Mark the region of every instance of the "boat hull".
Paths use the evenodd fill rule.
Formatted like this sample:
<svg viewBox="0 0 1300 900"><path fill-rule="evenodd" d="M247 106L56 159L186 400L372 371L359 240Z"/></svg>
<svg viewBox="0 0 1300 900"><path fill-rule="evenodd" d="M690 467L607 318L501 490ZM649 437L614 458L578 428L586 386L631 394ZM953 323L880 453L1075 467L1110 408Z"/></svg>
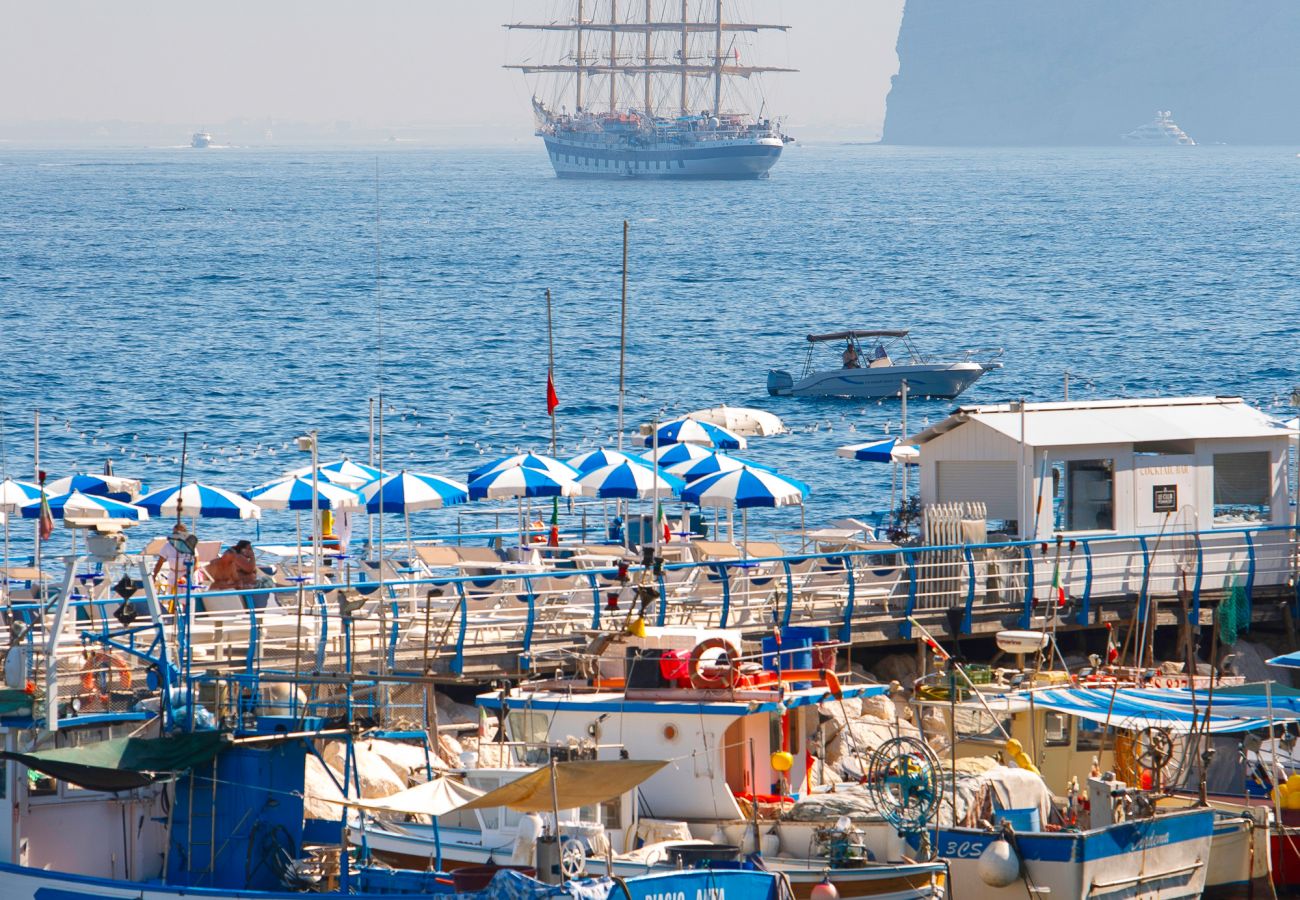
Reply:
<svg viewBox="0 0 1300 900"><path fill-rule="evenodd" d="M736 139L643 147L613 146L587 142L568 141L547 135L544 141L556 175L563 178L614 179L691 179L744 180L765 177L780 157L785 142L778 138Z"/></svg>
<svg viewBox="0 0 1300 900"><path fill-rule="evenodd" d="M773 396L838 397L881 399L900 396L903 381L907 382L909 396L951 399L961 394L988 371L985 366L974 362L946 363L847 369L835 369L816 372L796 381L786 373L774 369L768 376L768 390Z"/></svg>
<svg viewBox="0 0 1300 900"><path fill-rule="evenodd" d="M783 873L789 881L796 900L809 900L814 887L828 877L842 900L935 900L945 896L946 866L942 863L877 864L856 868L828 868L806 860L765 857L764 864L769 870ZM403 825L401 832L378 828L366 828L365 839L370 853L384 863L402 868L420 870L433 865L435 854L431 827ZM442 868L450 872L462 866L509 862L512 846L492 847L458 841L456 832L442 828L440 835ZM678 871L670 865L614 860L611 873L602 858L594 857L587 860L587 875L594 876L610 874L623 879ZM355 829L350 838L359 839L362 833Z"/></svg>
<svg viewBox="0 0 1300 900"><path fill-rule="evenodd" d="M1214 820L1213 810L1199 809L1163 814L1153 819L1135 820L1085 832L1036 832L1015 834L1015 844L1024 863L1025 876L1002 888L989 885L981 877L979 859L988 846L999 839L999 833L965 828L940 828L936 842L941 856L948 859L957 900L972 896L992 900L1023 900L1027 895L1062 900L1117 900L1121 898L1142 898L1146 900L1190 900L1201 897L1206 884Z"/></svg>

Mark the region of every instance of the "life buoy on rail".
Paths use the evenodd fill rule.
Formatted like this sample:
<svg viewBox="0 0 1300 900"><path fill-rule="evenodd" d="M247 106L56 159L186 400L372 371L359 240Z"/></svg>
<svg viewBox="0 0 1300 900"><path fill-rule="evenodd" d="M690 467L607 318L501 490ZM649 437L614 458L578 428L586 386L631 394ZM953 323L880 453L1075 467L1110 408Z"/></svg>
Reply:
<svg viewBox="0 0 1300 900"><path fill-rule="evenodd" d="M95 651L88 656L81 672L81 686L85 693L94 695L103 703L107 703L112 689L116 686L120 690L129 690L132 685L132 676L126 661L113 654L103 651Z"/></svg>
<svg viewBox="0 0 1300 900"><path fill-rule="evenodd" d="M705 640L696 645L691 652L688 665L688 673L692 687L699 689L714 689L731 688L736 685L740 675L741 659L739 649L730 641L721 637L713 637ZM720 649L723 665L719 665L717 661L705 661L705 654Z"/></svg>

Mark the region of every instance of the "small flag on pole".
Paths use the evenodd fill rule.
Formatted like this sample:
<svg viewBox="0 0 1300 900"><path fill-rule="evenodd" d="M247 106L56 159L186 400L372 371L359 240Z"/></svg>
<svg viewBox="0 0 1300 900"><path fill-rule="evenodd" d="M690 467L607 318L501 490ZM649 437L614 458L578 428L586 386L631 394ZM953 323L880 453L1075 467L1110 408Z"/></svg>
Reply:
<svg viewBox="0 0 1300 900"><path fill-rule="evenodd" d="M54 522L51 509L49 505L47 496L42 485L41 490L41 507L38 522L38 531L39 539L43 541L50 539L53 533L54 527Z"/></svg>
<svg viewBox="0 0 1300 900"><path fill-rule="evenodd" d="M664 512L663 506L660 501L657 505L657 511L656 516L658 525L662 529L663 541L670 544L672 535L671 526Z"/></svg>
<svg viewBox="0 0 1300 900"><path fill-rule="evenodd" d="M555 547L559 547L558 508L558 497L553 497L553 505L548 542L548 546Z"/></svg>
<svg viewBox="0 0 1300 900"><path fill-rule="evenodd" d="M1066 595L1060 575L1059 560L1054 566L1052 583L1053 591L1056 597L1058 609L1066 607Z"/></svg>
<svg viewBox="0 0 1300 900"><path fill-rule="evenodd" d="M552 371L548 368L547 383L547 414L554 417L555 411L559 404L558 396L555 390Z"/></svg>

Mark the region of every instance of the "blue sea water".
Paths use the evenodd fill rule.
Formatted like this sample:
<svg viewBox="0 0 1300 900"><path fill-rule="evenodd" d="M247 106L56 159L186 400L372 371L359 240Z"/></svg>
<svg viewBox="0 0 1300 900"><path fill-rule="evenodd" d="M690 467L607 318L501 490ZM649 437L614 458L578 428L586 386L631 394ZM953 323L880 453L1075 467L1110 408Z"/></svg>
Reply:
<svg viewBox="0 0 1300 900"><path fill-rule="evenodd" d="M42 409L42 464L53 476L104 465L160 486L176 480L182 432L190 433L188 477L241 490L306 462L287 442L307 429L320 428L323 457L367 456L367 400L384 390L386 466L455 476L497 454L547 446L545 290L553 291L561 455L615 440L622 220L631 226L628 344L628 424L721 402L770 408L793 426L793 434L754 441L746 454L812 483L808 521L884 508L889 498L889 469L837 459L834 447L899 429L898 404L769 398L763 385L769 366L799 367L806 333L848 327L908 327L924 350L940 355L970 347L1005 347L1005 368L979 381L962 402L1059 399L1068 368L1073 398L1234 393L1280 414L1300 371L1300 161L1293 149L997 150L794 144L767 181L721 183L578 182L556 180L539 143L496 149L0 149L0 392L8 473L30 478L33 408ZM942 419L954 403L918 400L909 407L914 427ZM780 511L752 516L757 529L789 527L798 512ZM454 528L452 514L418 514L417 532ZM291 527L288 514L267 513L263 536ZM215 534L248 533L249 525L213 523Z"/></svg>

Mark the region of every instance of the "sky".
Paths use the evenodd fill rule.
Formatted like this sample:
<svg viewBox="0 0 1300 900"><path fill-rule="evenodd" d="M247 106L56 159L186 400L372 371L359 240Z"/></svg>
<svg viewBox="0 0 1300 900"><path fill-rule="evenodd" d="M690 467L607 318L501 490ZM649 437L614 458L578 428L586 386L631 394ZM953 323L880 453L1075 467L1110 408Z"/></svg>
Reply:
<svg viewBox="0 0 1300 900"><path fill-rule="evenodd" d="M521 74L501 68L527 47L500 26L508 21L553 19L568 5L553 0L349 0L225 0L203 4L170 0L2 0L0 16L0 139L107 135L112 129L89 127L101 123L130 123L219 133L223 124L244 120L288 128L291 122L319 126L327 131L408 130L433 139L452 139L459 133L513 140L531 133L530 85ZM768 77L765 83L766 108L793 128L834 137L879 135L890 78L897 70L895 44L904 0L742 0L739 13L793 26L787 34L763 39L761 62L800 69L799 73Z"/></svg>

